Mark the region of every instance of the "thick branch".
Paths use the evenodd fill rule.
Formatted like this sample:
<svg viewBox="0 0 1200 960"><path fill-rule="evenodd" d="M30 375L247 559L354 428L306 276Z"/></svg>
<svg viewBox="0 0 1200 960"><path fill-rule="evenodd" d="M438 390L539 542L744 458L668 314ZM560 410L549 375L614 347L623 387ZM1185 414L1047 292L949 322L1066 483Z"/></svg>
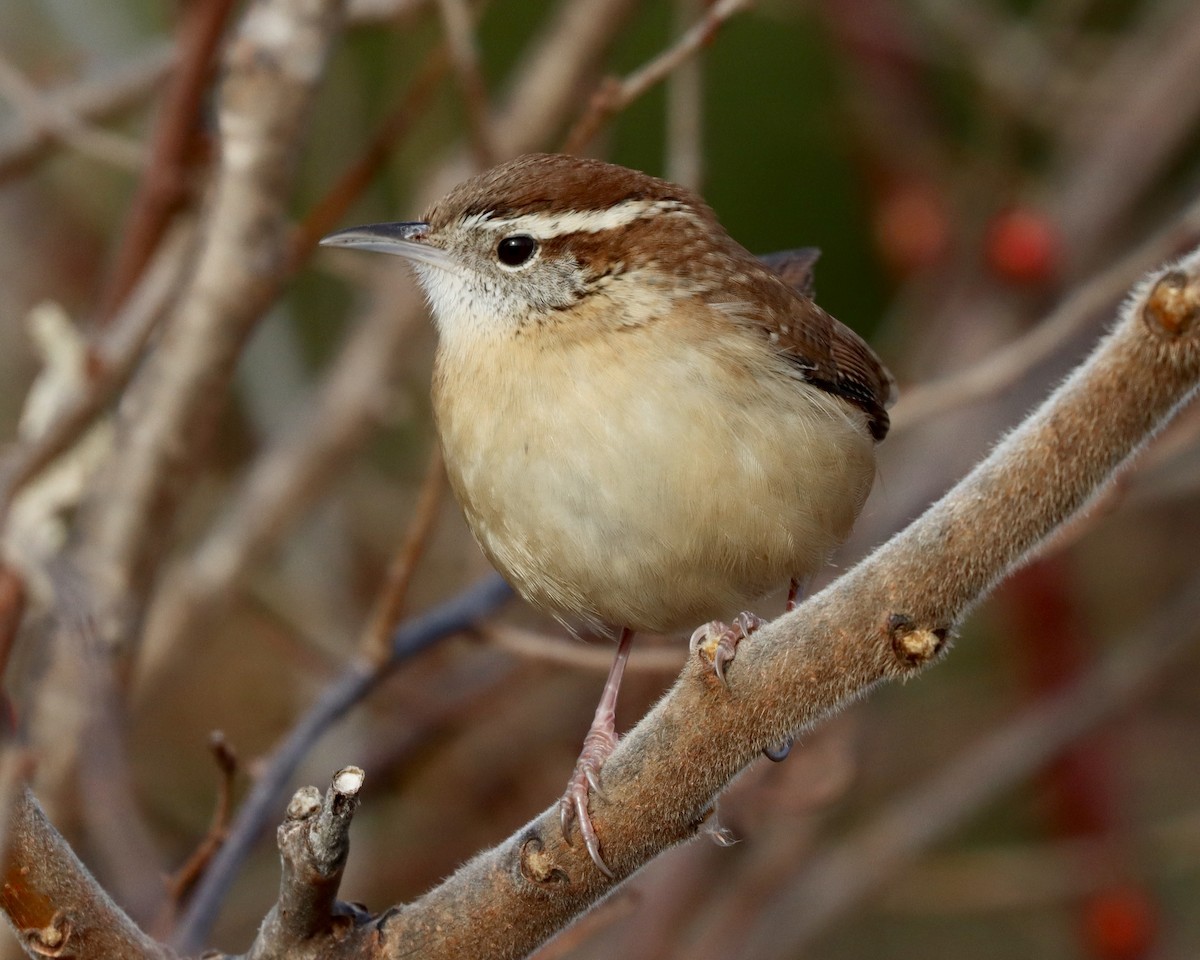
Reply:
<svg viewBox="0 0 1200 960"><path fill-rule="evenodd" d="M883 680L908 677L936 658L956 624L1013 564L1088 501L1122 463L1192 394L1200 377L1200 339L1195 328L1200 311L1200 253L1193 253L1182 269L1167 272L1141 288L1114 331L1052 397L970 474L924 515L838 581L742 644L724 690L700 658L693 658L670 694L624 739L605 767L603 795L592 799L592 816L609 865L622 879L668 846L691 837L721 789L766 747L820 719ZM462 956L521 957L609 891L610 883L591 863L581 844L564 842L554 806L501 844L466 865L444 884L382 924L387 957L418 953L427 960Z"/></svg>
<svg viewBox="0 0 1200 960"><path fill-rule="evenodd" d="M0 905L30 957L51 956L87 957L96 960L165 960L175 954L148 938L103 891L53 826L48 822L30 791L22 789L14 800L8 826L8 847L4 860Z"/></svg>
<svg viewBox="0 0 1200 960"><path fill-rule="evenodd" d="M914 789L890 798L878 815L829 850L811 858L802 871L787 878L770 903L758 903L759 914L748 937L746 928L738 929L738 944L710 944L697 955L705 960L736 957L770 960L804 955L804 945L935 842L956 830L965 820L1003 791L1025 780L1086 733L1146 693L1147 688L1195 648L1200 616L1200 577L1194 577L1162 611L1068 688L1042 699L979 740Z"/></svg>
<svg viewBox="0 0 1200 960"><path fill-rule="evenodd" d="M128 392L119 457L105 472L90 502L86 548L97 598L100 632L111 645L125 644L138 615L190 469L207 444L239 352L254 324L274 297L287 252L286 209L299 141L340 16L340 0L260 0L250 5L227 54L218 115L222 149L204 236L192 280L158 346Z"/></svg>

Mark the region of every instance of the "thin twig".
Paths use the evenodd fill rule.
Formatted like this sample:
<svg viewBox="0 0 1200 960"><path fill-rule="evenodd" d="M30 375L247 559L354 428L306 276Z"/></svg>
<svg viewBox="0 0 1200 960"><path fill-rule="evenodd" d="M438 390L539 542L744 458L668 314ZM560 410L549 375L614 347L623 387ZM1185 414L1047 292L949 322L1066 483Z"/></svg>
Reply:
<svg viewBox="0 0 1200 960"><path fill-rule="evenodd" d="M1082 329L1084 325L1117 300L1136 278L1153 265L1182 252L1200 242L1200 199L1196 199L1176 220L1079 287L1047 317L1015 341L989 354L987 358L961 372L903 389L892 413L892 429L897 432L906 430L940 414L957 410L995 395L1012 385L1036 365L1049 357Z"/></svg>
<svg viewBox="0 0 1200 960"><path fill-rule="evenodd" d="M626 22L640 5L634 0L565 0L522 57L507 100L498 110L493 128L500 160L539 148L543 150L577 106L582 84L599 70L605 54L619 35ZM460 170L454 169L454 179L463 179Z"/></svg>
<svg viewBox="0 0 1200 960"><path fill-rule="evenodd" d="M1200 58L1200 8L1184 3L1176 5L1148 5L1140 11L1144 25L1137 43L1128 38L1120 45L1124 55L1110 58L1095 87L1080 89L1080 99L1059 117L1082 116L1088 108L1101 111L1102 121L1089 124L1075 142L1066 142L1047 192L1047 206L1063 235L1072 238L1069 253L1075 264L1086 268L1112 243L1113 233L1134 210L1138 200L1165 171L1193 135L1200 115L1200 86L1195 83L1195 65ZM1168 102L1171 110L1159 109Z"/></svg>
<svg viewBox="0 0 1200 960"><path fill-rule="evenodd" d="M387 413L388 385L393 375L400 346L407 341L419 317L415 290L402 290L358 323L313 400L302 408L284 431L254 462L247 475L199 546L166 576L148 615L145 631L149 648L181 643L219 615L235 595L235 587L245 571L267 552L340 473Z"/></svg>
<svg viewBox="0 0 1200 960"><path fill-rule="evenodd" d="M210 736L209 747L218 769L217 796L209 827L205 835L192 853L176 872L167 879L166 883L172 914L178 910L225 841L227 835L232 808L233 785L238 769L238 757L221 731L214 731Z"/></svg>
<svg viewBox="0 0 1200 960"><path fill-rule="evenodd" d="M121 242L99 301L97 322L105 324L133 288L165 234L173 215L185 205L190 193L188 170L215 53L235 0L193 0L181 8L176 62L163 96L151 136L145 168L119 235Z"/></svg>
<svg viewBox="0 0 1200 960"><path fill-rule="evenodd" d="M97 76L78 81L61 89L39 94L39 113L73 118L83 125L93 125L120 114L149 99L170 68L174 57L174 48L168 44L154 48L127 63ZM22 116L0 135L0 183L26 170L63 141L63 131L55 126L29 122Z"/></svg>
<svg viewBox="0 0 1200 960"><path fill-rule="evenodd" d="M750 0L718 0L676 43L639 69L622 80L609 78L593 96L587 112L578 120L565 140L563 152L574 154L582 153L611 118L669 75L680 65L711 41L722 24L732 16L749 6Z"/></svg>
<svg viewBox="0 0 1200 960"><path fill-rule="evenodd" d="M436 444L430 457L408 528L397 552L393 558L371 614L368 625L360 642L360 655L370 661L381 661L390 655L390 639L403 614L410 584L437 524L447 481L440 449Z"/></svg>
<svg viewBox="0 0 1200 960"><path fill-rule="evenodd" d="M438 7L450 55L464 101L471 144L477 166L482 170L497 162L498 154L492 130L487 90L480 68L471 12L465 0L438 0Z"/></svg>
<svg viewBox="0 0 1200 960"><path fill-rule="evenodd" d="M676 68L667 80L666 135L666 151L665 174L667 179L697 191L702 189L704 172L704 72L700 53L696 53ZM688 23L697 19L705 7L705 0L673 0L674 21L681 30Z"/></svg>
<svg viewBox="0 0 1200 960"><path fill-rule="evenodd" d="M583 643L573 638L545 634L506 624L490 623L480 628L479 633L484 640L495 647L525 659L604 673L611 668L613 656L611 646ZM678 673L685 658L684 650L677 644L669 646L661 645L639 644L634 646L627 669L629 673Z"/></svg>
<svg viewBox="0 0 1200 960"><path fill-rule="evenodd" d="M85 430L128 383L148 342L170 306L188 262L192 234L189 229L181 229L170 242L161 246L155 262L143 276L137 289L127 302L120 315L101 335L90 351L92 376L89 389L58 414L44 432L34 440L12 447L0 463L0 526L4 523L14 498L22 488L75 443Z"/></svg>
<svg viewBox="0 0 1200 960"><path fill-rule="evenodd" d="M430 104L449 68L449 58L445 46L439 45L428 54L397 106L389 113L364 150L343 172L299 224L292 237L289 272L294 274L304 266L316 249L318 240L337 226L351 206L374 179L412 128L414 121L420 117Z"/></svg>
<svg viewBox="0 0 1200 960"><path fill-rule="evenodd" d="M69 110L62 100L46 96L40 93L8 59L0 55L0 90L18 109L27 125L45 136L56 138L84 154L121 168L135 170L140 169L145 155L140 145L124 136L90 126Z"/></svg>

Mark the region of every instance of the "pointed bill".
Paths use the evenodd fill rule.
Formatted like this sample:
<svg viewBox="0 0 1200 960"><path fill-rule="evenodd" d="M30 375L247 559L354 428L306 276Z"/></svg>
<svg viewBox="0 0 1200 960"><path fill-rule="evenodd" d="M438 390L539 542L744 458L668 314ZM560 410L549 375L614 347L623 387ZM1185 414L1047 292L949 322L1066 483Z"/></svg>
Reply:
<svg viewBox="0 0 1200 960"><path fill-rule="evenodd" d="M333 233L319 240L321 246L353 248L401 256L412 261L416 261L445 269L453 269L455 264L453 259L446 251L425 242L428 232L428 224L424 222L388 222L358 226Z"/></svg>

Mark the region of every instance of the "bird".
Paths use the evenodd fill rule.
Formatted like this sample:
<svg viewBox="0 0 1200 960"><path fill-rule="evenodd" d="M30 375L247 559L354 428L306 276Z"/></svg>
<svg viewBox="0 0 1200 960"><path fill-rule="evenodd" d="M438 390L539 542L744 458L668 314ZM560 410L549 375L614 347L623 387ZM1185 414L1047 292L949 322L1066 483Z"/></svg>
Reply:
<svg viewBox="0 0 1200 960"><path fill-rule="evenodd" d="M760 260L730 236L701 196L680 185L601 160L558 154L528 154L500 164L457 185L419 221L375 223L334 232L320 243L399 255L414 269L439 335L432 376L433 412L449 481L480 549L523 598L570 628L618 636L617 653L576 767L560 802L562 831L569 843L576 823L595 867L612 878L589 812L590 796L602 792L602 766L617 744L614 710L634 633L673 633L712 620L691 635L694 646L707 629L719 639L711 663L722 683L739 641L760 621L744 614L729 627L718 621L787 583L791 608L799 585L825 564L831 551L847 537L874 483L876 445L887 434L895 381L864 339L813 302L807 269L794 259Z"/></svg>

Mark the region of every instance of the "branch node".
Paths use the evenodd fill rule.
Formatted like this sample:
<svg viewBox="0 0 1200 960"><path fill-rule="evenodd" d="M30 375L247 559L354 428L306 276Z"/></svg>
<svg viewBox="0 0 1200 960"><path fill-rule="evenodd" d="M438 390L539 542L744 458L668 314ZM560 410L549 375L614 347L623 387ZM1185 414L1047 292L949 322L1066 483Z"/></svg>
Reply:
<svg viewBox="0 0 1200 960"><path fill-rule="evenodd" d="M916 625L910 617L904 614L893 614L888 620L888 631L891 639L892 649L902 666L911 669L919 668L929 663L943 650L948 634L947 628L942 627L936 628Z"/></svg>
<svg viewBox="0 0 1200 960"><path fill-rule="evenodd" d="M290 801L286 810L286 816L289 821L297 821L309 819L320 812L322 800L320 791L315 786L307 786L297 790Z"/></svg>
<svg viewBox="0 0 1200 960"><path fill-rule="evenodd" d="M1163 274L1154 284L1146 300L1142 315L1148 326L1154 331L1177 337L1189 332L1200 313L1200 285L1194 283L1187 273L1181 270L1173 270Z"/></svg>
<svg viewBox="0 0 1200 960"><path fill-rule="evenodd" d="M26 948L33 953L41 956L54 957L62 956L68 945L74 927L69 916L62 911L56 911L46 926L39 929L28 929L22 932Z"/></svg>
<svg viewBox="0 0 1200 960"><path fill-rule="evenodd" d="M553 858L546 852L541 838L532 832L524 838L519 849L519 866L521 874L527 881L537 884L565 883L570 881L568 874L560 867L555 864Z"/></svg>

